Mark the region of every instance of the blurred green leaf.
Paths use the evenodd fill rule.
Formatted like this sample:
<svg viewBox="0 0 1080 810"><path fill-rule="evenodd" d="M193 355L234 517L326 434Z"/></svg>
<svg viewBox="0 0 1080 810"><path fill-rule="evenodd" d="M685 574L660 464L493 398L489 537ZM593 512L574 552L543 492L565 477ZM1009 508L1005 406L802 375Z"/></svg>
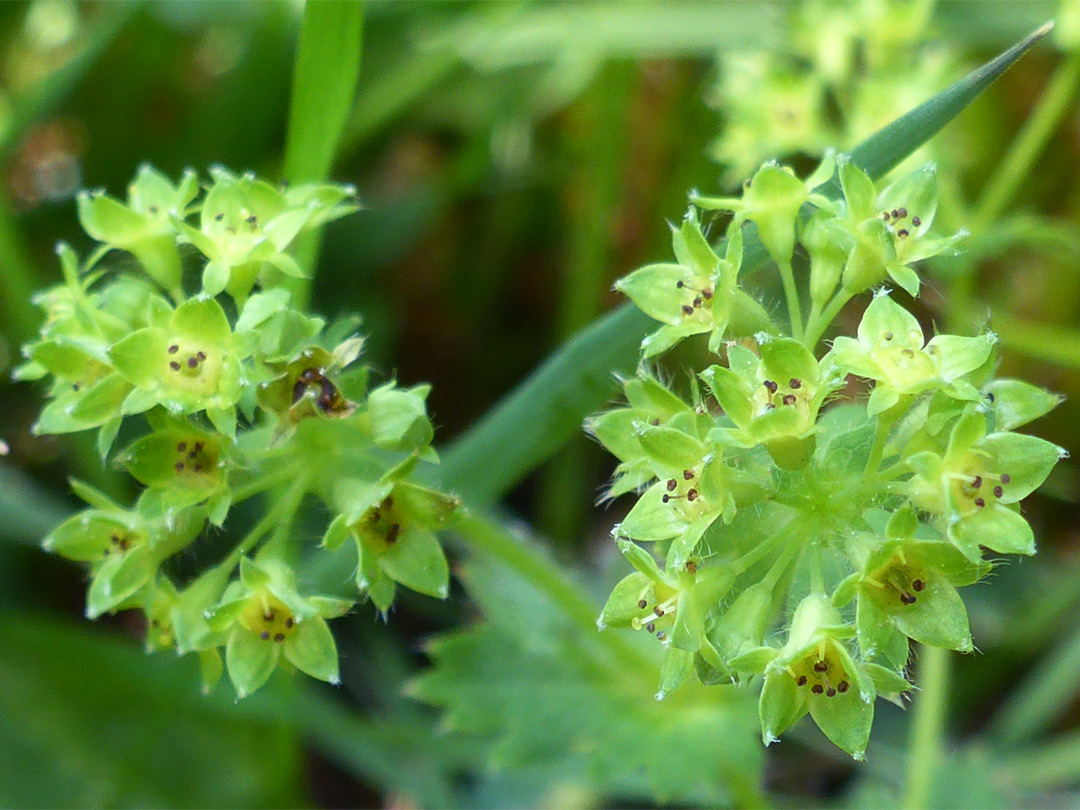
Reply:
<svg viewBox="0 0 1080 810"><path fill-rule="evenodd" d="M0 618L0 717L0 805L7 807L228 806L296 806L301 803L299 748L296 733L280 721L254 720L237 714L223 714L217 704L199 695L196 662L148 658L127 641L105 637L101 631L22 614Z"/></svg>

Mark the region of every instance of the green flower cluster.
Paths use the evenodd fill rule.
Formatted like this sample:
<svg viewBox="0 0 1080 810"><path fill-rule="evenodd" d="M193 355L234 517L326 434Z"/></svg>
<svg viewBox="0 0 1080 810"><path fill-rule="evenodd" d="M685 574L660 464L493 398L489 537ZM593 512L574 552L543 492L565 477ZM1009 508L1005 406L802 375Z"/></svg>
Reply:
<svg viewBox="0 0 1080 810"><path fill-rule="evenodd" d="M717 56L718 80L710 96L711 104L724 115L722 130L711 146L712 157L725 166L725 182L733 185L751 173L765 158L801 154L821 156L830 144L848 148L916 106L959 73L958 56L939 38L932 38L931 20L935 0L900 2L893 0L805 0L786 5L782 11L782 47L752 51L726 50Z"/></svg>
<svg viewBox="0 0 1080 810"><path fill-rule="evenodd" d="M362 599L387 612L398 585L444 599L448 590L448 564L434 532L449 522L460 501L409 481L418 464L437 462L425 403L428 387L403 389L390 382L371 387L354 319L328 325L294 307L284 279L304 275L288 248L298 236L357 209L351 188L311 184L282 190L250 176L214 169L204 193L194 172L175 184L151 168L141 168L124 203L100 193L79 196L79 220L100 246L82 265L71 247L59 246L63 283L36 297L47 316L38 339L24 347L18 379L48 381L48 399L34 432L51 435L97 429L100 457L124 468L142 487L135 504L124 507L82 481L72 486L90 507L63 522L43 541L47 550L89 565L88 617L135 608L146 613L146 648L199 654L207 690L223 673L221 650L236 692L242 697L261 687L279 664L332 683L338 680L338 656L326 619L343 615ZM357 551L355 583L340 595L312 595L297 570L315 554L335 553L349 538ZM291 529L305 497L320 499L329 527L320 548L308 548ZM221 540L234 534L233 505L264 492L271 497L261 518L228 549ZM102 268L102 259L116 250L130 255L113 273ZM191 559L216 559L208 569L192 573ZM122 426L127 447L112 450Z"/></svg>
<svg viewBox="0 0 1080 810"><path fill-rule="evenodd" d="M912 264L951 248L959 236L938 237L929 233L937 204L933 167L911 171L880 190L849 158L830 159L805 183L787 169L766 163L736 199L694 198L698 208L732 211L722 260L703 236L699 212L692 209L674 235L676 263L644 267L615 285L663 326L642 343L643 358L653 357L688 335L708 333L708 351L719 358L689 381L686 398L672 391L645 365L623 385L627 404L590 418L586 428L619 460L610 496L638 493L637 501L611 533L634 570L616 585L600 617L600 627L631 628L652 633L665 649L658 698L694 678L706 684L761 682L760 712L763 740L771 743L807 713L834 743L858 759L864 755L878 695L894 700L911 686L905 676L910 641L966 652L973 649L966 610L957 589L981 580L992 568L984 554L1033 554L1036 543L1019 503L1045 480L1064 450L1039 438L1013 431L1053 409L1059 398L1019 380L993 379L995 336L938 335L927 340L918 320L880 286L890 279L915 296L920 282ZM749 221L784 279L792 328L787 336L769 322L766 310L737 284ZM842 336L820 349L820 337L848 300L875 289L854 337ZM817 191L836 173L844 197L834 202ZM800 314L799 289L808 290L811 304L805 324Z"/></svg>

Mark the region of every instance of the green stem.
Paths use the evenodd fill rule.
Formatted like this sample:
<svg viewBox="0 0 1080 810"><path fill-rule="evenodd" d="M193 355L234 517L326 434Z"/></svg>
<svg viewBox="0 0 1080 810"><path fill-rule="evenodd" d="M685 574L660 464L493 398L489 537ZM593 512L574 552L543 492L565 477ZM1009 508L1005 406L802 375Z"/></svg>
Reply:
<svg viewBox="0 0 1080 810"><path fill-rule="evenodd" d="M233 504L238 503L296 477L300 469L300 465L293 464L280 469L270 470L259 475L240 486L234 488L232 499Z"/></svg>
<svg viewBox="0 0 1080 810"><path fill-rule="evenodd" d="M1080 81L1080 53L1072 53L1061 63L1053 75L1045 92L1006 152L1000 167L993 173L976 206L970 229L977 235L983 233L1000 215L1025 179L1068 110ZM960 275L953 284L949 299L953 311L966 318L974 297L975 276L972 271Z"/></svg>
<svg viewBox="0 0 1080 810"><path fill-rule="evenodd" d="M937 775L944 751L944 726L947 698L950 660L948 650L923 645L921 649L918 678L921 691L915 702L915 706L909 753L908 781L901 806L917 810L928 807L931 795L933 779Z"/></svg>
<svg viewBox="0 0 1080 810"><path fill-rule="evenodd" d="M800 301L790 260L778 264L785 295L791 327L792 337L797 340L802 341L804 328Z"/></svg>
<svg viewBox="0 0 1080 810"><path fill-rule="evenodd" d="M789 543L778 556L761 582L767 588L772 591L793 560L803 551L804 547L793 538L789 536Z"/></svg>
<svg viewBox="0 0 1080 810"><path fill-rule="evenodd" d="M816 321L810 321L802 342L809 348L814 349L825 331L852 297L854 295L843 288L837 292Z"/></svg>
<svg viewBox="0 0 1080 810"><path fill-rule="evenodd" d="M898 409L894 407L878 415L878 419L874 439L864 471L864 478L876 474L888 442L889 433L897 418L901 415Z"/></svg>
<svg viewBox="0 0 1080 810"><path fill-rule="evenodd" d="M277 524L291 520L308 489L309 481L308 476L300 475L280 499L275 502L271 507L232 551L220 565L230 570L238 564L243 555L252 549L266 533L274 529Z"/></svg>
<svg viewBox="0 0 1080 810"><path fill-rule="evenodd" d="M1001 165L992 175L977 204L972 229L978 234L997 218L1016 192L1038 158L1070 107L1074 95L1080 83L1080 53L1072 53L1060 64L1051 78L1046 90L1007 151Z"/></svg>

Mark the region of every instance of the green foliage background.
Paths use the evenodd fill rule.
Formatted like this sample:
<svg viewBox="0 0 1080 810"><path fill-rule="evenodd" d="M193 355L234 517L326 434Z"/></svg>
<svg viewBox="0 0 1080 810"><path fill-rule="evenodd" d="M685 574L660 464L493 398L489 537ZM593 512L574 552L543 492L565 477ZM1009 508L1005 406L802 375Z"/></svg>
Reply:
<svg viewBox="0 0 1080 810"><path fill-rule="evenodd" d="M277 676L268 689L236 705L226 690L203 699L193 661L146 657L128 617L91 624L81 617L82 573L35 548L71 506L64 477L77 474L124 498L122 478L100 467L88 442L30 437L41 394L31 386L0 382L0 435L12 446L0 476L0 806L586 805L609 804L884 804L906 782L908 719L903 711L881 712L865 765L853 766L809 728L764 752L757 743L754 702L745 690L695 691L656 703L656 650L594 627L598 605L623 570L606 535L619 510L593 507L612 462L577 431L582 416L614 396L611 370L632 368L646 319L617 309L543 372L514 404L490 410L559 345L619 303L609 289L616 276L667 252L668 226L683 214L687 189L717 190L719 169L705 154L723 119L703 103L721 49L784 47L779 9L767 3L609 3L366 3L359 82L330 60L301 65L296 97L314 93L314 110L290 109L301 9L296 3L37 3L0 5L0 366L9 369L37 321L28 296L60 274L51 247L61 238L84 250L71 195L81 185L119 193L143 159L171 175L216 163L277 178L329 175L357 186L368 211L330 224L322 244L303 247L318 264L312 306L325 315L360 312L375 367L407 384L430 380L445 483L476 508L456 546L459 584L448 603L407 595L385 625L367 608L336 624L344 680L337 691ZM973 807L1069 803L1080 784L1080 561L1076 557L1079 474L1067 460L1026 507L1041 542L1038 557L999 568L996 581L967 600L979 654L953 660L946 759L936 765L931 804ZM1044 43L1009 72L942 134L966 153L955 196L977 198L1053 76L1065 75L1067 105L994 225L977 237L965 266L932 268L930 321L974 324L988 309L1005 345L1003 369L1073 397L1041 424L1041 435L1075 452L1080 360L1080 188L1074 170L1080 151L1074 56ZM938 3L934 32L975 66L1055 15L1056 3Z"/></svg>

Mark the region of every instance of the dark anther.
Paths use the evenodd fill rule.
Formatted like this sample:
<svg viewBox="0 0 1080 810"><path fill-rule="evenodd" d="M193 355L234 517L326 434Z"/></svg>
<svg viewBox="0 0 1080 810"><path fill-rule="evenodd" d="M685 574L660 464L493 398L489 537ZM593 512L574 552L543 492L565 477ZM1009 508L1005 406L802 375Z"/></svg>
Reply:
<svg viewBox="0 0 1080 810"><path fill-rule="evenodd" d="M678 484L676 479L669 479L666 484L666 488L669 492L673 491L677 488Z"/></svg>
<svg viewBox="0 0 1080 810"><path fill-rule="evenodd" d="M177 444L177 452L183 452L187 449L187 443L182 441Z"/></svg>
<svg viewBox="0 0 1080 810"><path fill-rule="evenodd" d="M665 611L658 605L654 608L654 612L657 617L661 617L665 615Z"/></svg>
<svg viewBox="0 0 1080 810"><path fill-rule="evenodd" d="M692 303L694 308L700 307L702 303L702 299L700 296L694 298Z"/></svg>
<svg viewBox="0 0 1080 810"><path fill-rule="evenodd" d="M80 391L80 384L76 382L72 384L72 390L76 392Z"/></svg>
<svg viewBox="0 0 1080 810"><path fill-rule="evenodd" d="M713 296L713 291L708 288L702 291L702 297L706 300L711 300Z"/></svg>
<svg viewBox="0 0 1080 810"><path fill-rule="evenodd" d="M921 221L920 217L916 216L912 217L912 222L913 226L918 227L921 225Z"/></svg>
<svg viewBox="0 0 1080 810"><path fill-rule="evenodd" d="M149 209L149 213L156 215L159 211L158 207L156 205L152 205Z"/></svg>
<svg viewBox="0 0 1080 810"><path fill-rule="evenodd" d="M198 452L200 452L203 450L204 446L202 442L196 442L194 446L194 450Z"/></svg>
<svg viewBox="0 0 1080 810"><path fill-rule="evenodd" d="M987 393L986 397L988 401L992 404L994 403L995 399L995 397L993 393Z"/></svg>
<svg viewBox="0 0 1080 810"><path fill-rule="evenodd" d="M197 456L197 452L194 450L187 452L187 458L190 459L195 459Z"/></svg>
<svg viewBox="0 0 1080 810"><path fill-rule="evenodd" d="M650 424L653 426L659 426L661 421L657 418L655 418L651 420Z"/></svg>
<svg viewBox="0 0 1080 810"><path fill-rule="evenodd" d="M677 281L676 286L678 289L682 289L684 286L684 282L680 280L681 281Z"/></svg>
<svg viewBox="0 0 1080 810"><path fill-rule="evenodd" d="M697 499L698 493L696 489L691 488L688 491L686 496L688 501L693 501Z"/></svg>
<svg viewBox="0 0 1080 810"><path fill-rule="evenodd" d="M770 402L771 403L766 403L766 407L765 405L766 410L772 410L776 408L775 404Z"/></svg>
<svg viewBox="0 0 1080 810"><path fill-rule="evenodd" d="M1000 476L1000 480L1002 484L1007 485L1011 482L1011 477L1008 473L1004 473Z"/></svg>
<svg viewBox="0 0 1080 810"><path fill-rule="evenodd" d="M686 564L685 568L688 573L692 574L696 574L698 566L696 562L692 560L688 560Z"/></svg>
<svg viewBox="0 0 1080 810"><path fill-rule="evenodd" d="M297 380L293 389L292 404L294 405L302 399L307 387L306 383L301 380Z"/></svg>
<svg viewBox="0 0 1080 810"><path fill-rule="evenodd" d="M883 220L887 221L890 219L890 215L888 211L884 211L883 210L882 215Z"/></svg>
<svg viewBox="0 0 1080 810"><path fill-rule="evenodd" d="M396 542L401 530L400 524L394 523L391 526L386 538L387 544L392 544Z"/></svg>
<svg viewBox="0 0 1080 810"><path fill-rule="evenodd" d="M994 497L1001 498L1003 495L1003 487L999 485L994 487L993 491Z"/></svg>
<svg viewBox="0 0 1080 810"><path fill-rule="evenodd" d="M771 393L775 393L778 389L778 385L775 381L769 380L765 380L764 383L765 388Z"/></svg>
<svg viewBox="0 0 1080 810"><path fill-rule="evenodd" d="M641 609L645 609L647 606L647 600L643 598L638 600L638 607Z"/></svg>
<svg viewBox="0 0 1080 810"><path fill-rule="evenodd" d="M908 212L907 212L906 208L901 207L898 211L899 218L903 219L907 216Z"/></svg>
<svg viewBox="0 0 1080 810"><path fill-rule="evenodd" d="M185 467L183 462L178 462L175 464L175 468L177 472L181 472L183 471Z"/></svg>
<svg viewBox="0 0 1080 810"><path fill-rule="evenodd" d="M257 224L257 216L253 214L247 217L246 220L247 223L253 225Z"/></svg>
<svg viewBox="0 0 1080 810"><path fill-rule="evenodd" d="M112 535L111 535L110 539L113 544L119 544L120 542L120 538L118 535L114 534Z"/></svg>
<svg viewBox="0 0 1080 810"><path fill-rule="evenodd" d="M817 695L821 695L824 691L823 685L819 684L814 684L811 689L812 692Z"/></svg>
<svg viewBox="0 0 1080 810"><path fill-rule="evenodd" d="M972 483L972 486L977 489L981 487L983 480L980 475L976 475Z"/></svg>
<svg viewBox="0 0 1080 810"><path fill-rule="evenodd" d="M985 506L985 499L980 496L980 497L975 498L974 502L977 507L981 508Z"/></svg>
<svg viewBox="0 0 1080 810"><path fill-rule="evenodd" d="M801 674L797 680L797 685L801 687L802 686L806 685L807 681L807 676Z"/></svg>
<svg viewBox="0 0 1080 810"><path fill-rule="evenodd" d="M662 641L663 641L667 634L663 631L659 631L656 635L657 640Z"/></svg>
<svg viewBox="0 0 1080 810"><path fill-rule="evenodd" d="M789 387L796 390L801 388L802 384L801 380L797 378L791 378L789 381Z"/></svg>
<svg viewBox="0 0 1080 810"><path fill-rule="evenodd" d="M159 620L157 619L151 619L149 623L151 627L157 628L160 624Z"/></svg>
<svg viewBox="0 0 1080 810"><path fill-rule="evenodd" d="M662 495L662 503L666 504L670 501L671 497L671 496L666 493Z"/></svg>
<svg viewBox="0 0 1080 810"><path fill-rule="evenodd" d="M683 305L682 310L683 314L688 316L694 314L694 308L688 305Z"/></svg>
<svg viewBox="0 0 1080 810"><path fill-rule="evenodd" d="M814 672L824 672L828 670L828 666L827 662L823 661L817 661L813 666Z"/></svg>
<svg viewBox="0 0 1080 810"><path fill-rule="evenodd" d="M645 628L647 632L651 634L655 631L655 624L652 622L650 622L646 624Z"/></svg>
<svg viewBox="0 0 1080 810"><path fill-rule="evenodd" d="M214 217L215 221L219 222L223 220L224 216L223 212L219 213Z"/></svg>
<svg viewBox="0 0 1080 810"><path fill-rule="evenodd" d="M797 399L796 395L792 394L785 394L782 399L783 404L788 406L796 404Z"/></svg>
<svg viewBox="0 0 1080 810"><path fill-rule="evenodd" d="M846 693L849 688L849 683L845 680L841 680L837 686L837 690L841 693Z"/></svg>
<svg viewBox="0 0 1080 810"><path fill-rule="evenodd" d="M916 601L916 597L903 591L900 595L900 600L902 604L907 605L914 604Z"/></svg>
<svg viewBox="0 0 1080 810"><path fill-rule="evenodd" d="M688 481L694 479L694 472L689 469L685 469L683 473L684 480Z"/></svg>
<svg viewBox="0 0 1080 810"><path fill-rule="evenodd" d="M193 468L195 472L200 472L204 469L203 468L201 464L195 464Z"/></svg>
<svg viewBox="0 0 1080 810"><path fill-rule="evenodd" d="M180 363L176 361L170 361L169 365L172 370L177 371L181 368Z"/></svg>
<svg viewBox="0 0 1080 810"><path fill-rule="evenodd" d="M187 359L187 366L191 369L197 368L199 360L194 356L192 356Z"/></svg>
<svg viewBox="0 0 1080 810"><path fill-rule="evenodd" d="M909 235L909 231L906 229L899 229L897 232L897 236L900 238L904 238Z"/></svg>
<svg viewBox="0 0 1080 810"><path fill-rule="evenodd" d="M265 641L270 639L270 635L268 631L264 631L260 633L260 638Z"/></svg>
<svg viewBox="0 0 1080 810"><path fill-rule="evenodd" d="M168 347L168 354L174 354L178 352L179 348L178 344L173 344Z"/></svg>
<svg viewBox="0 0 1080 810"><path fill-rule="evenodd" d="M883 336L885 341L892 341L894 337L893 333L890 331L891 332L886 332L884 336Z"/></svg>
<svg viewBox="0 0 1080 810"><path fill-rule="evenodd" d="M274 641L279 643L284 641L285 637L283 633L277 633L274 637Z"/></svg>
<svg viewBox="0 0 1080 810"><path fill-rule="evenodd" d="M290 629L294 626L295 622L294 618L292 616L288 616L285 622L285 628Z"/></svg>
<svg viewBox="0 0 1080 810"><path fill-rule="evenodd" d="M264 620L268 622L272 622L275 618L275 614L273 610L268 610L263 616Z"/></svg>
<svg viewBox="0 0 1080 810"><path fill-rule="evenodd" d="M896 208L891 211L891 215L893 219L899 218L899 212Z"/></svg>
<svg viewBox="0 0 1080 810"><path fill-rule="evenodd" d="M925 583L920 579L916 579L912 581L912 588L917 592L923 591L925 587Z"/></svg>
<svg viewBox="0 0 1080 810"><path fill-rule="evenodd" d="M835 696L836 694L836 689L832 687L830 687L826 692L826 696L831 698Z"/></svg>
<svg viewBox="0 0 1080 810"><path fill-rule="evenodd" d="M199 361L203 361L207 359L207 355L201 350L197 352L197 357Z"/></svg>
<svg viewBox="0 0 1080 810"><path fill-rule="evenodd" d="M909 348L905 348L900 351L902 355L907 358L913 358L915 355L915 351Z"/></svg>

